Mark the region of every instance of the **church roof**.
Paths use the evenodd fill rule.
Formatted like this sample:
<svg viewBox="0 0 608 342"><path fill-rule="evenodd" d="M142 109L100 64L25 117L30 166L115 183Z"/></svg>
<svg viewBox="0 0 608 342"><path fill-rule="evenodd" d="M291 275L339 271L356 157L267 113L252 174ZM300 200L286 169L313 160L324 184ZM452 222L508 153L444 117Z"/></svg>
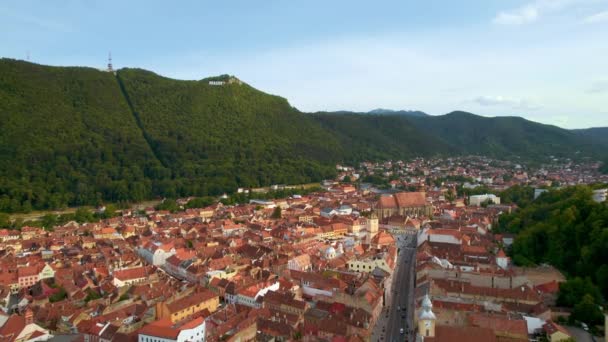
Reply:
<svg viewBox="0 0 608 342"><path fill-rule="evenodd" d="M436 318L435 314L432 311L432 303L428 294L426 294L421 304L422 308L419 315L419 320L435 320Z"/></svg>
<svg viewBox="0 0 608 342"><path fill-rule="evenodd" d="M404 208L413 207L421 207L427 205L425 192L401 192L391 195L385 195L381 196L378 203L378 207L381 209Z"/></svg>

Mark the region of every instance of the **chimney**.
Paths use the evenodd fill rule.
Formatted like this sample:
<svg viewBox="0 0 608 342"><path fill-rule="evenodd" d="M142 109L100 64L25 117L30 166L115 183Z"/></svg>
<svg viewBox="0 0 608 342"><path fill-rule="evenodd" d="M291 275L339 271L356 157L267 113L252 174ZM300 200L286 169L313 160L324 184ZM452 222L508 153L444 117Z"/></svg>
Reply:
<svg viewBox="0 0 608 342"><path fill-rule="evenodd" d="M34 322L34 315L33 311L29 308L28 308L25 313L25 323L26 325L33 324Z"/></svg>

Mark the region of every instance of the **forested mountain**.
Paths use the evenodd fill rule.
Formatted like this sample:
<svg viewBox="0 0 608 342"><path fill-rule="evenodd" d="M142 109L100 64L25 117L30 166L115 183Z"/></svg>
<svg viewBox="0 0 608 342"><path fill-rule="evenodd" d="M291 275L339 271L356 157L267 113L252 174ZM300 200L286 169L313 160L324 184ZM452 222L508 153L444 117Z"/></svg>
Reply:
<svg viewBox="0 0 608 342"><path fill-rule="evenodd" d="M601 142L604 144L608 145L608 127L592 127L594 128L580 129L571 130L574 132L582 136L593 139L593 140Z"/></svg>
<svg viewBox="0 0 608 342"><path fill-rule="evenodd" d="M429 116L429 115L421 111L398 110L393 110L387 109L380 108L369 111L368 114L383 115L400 115L407 116L420 117L424 117Z"/></svg>
<svg viewBox="0 0 608 342"><path fill-rule="evenodd" d="M459 112L439 117L401 113L376 115L345 113L301 113L281 97L265 94L227 75L196 81L173 80L141 69L124 69L111 73L89 68L44 66L21 61L1 59L0 67L0 211L11 212L65 207L69 205L96 204L107 201L136 201L159 196L214 195L232 191L239 187L253 187L278 183L305 183L333 176L335 163L428 156L478 153L502 157L514 155L525 157L580 151L587 155L596 153L599 145L591 144L591 139L556 127L537 124L520 118L485 118Z"/></svg>
<svg viewBox="0 0 608 342"><path fill-rule="evenodd" d="M88 68L71 68L51 67L3 59L0 63L0 162L0 211L26 211L31 209L56 208L71 204L81 204L104 200L138 200L152 195L150 178L145 175L161 166L148 145L134 119L113 74Z"/></svg>
<svg viewBox="0 0 608 342"><path fill-rule="evenodd" d="M456 153L457 149L418 129L405 117L400 115L380 116L381 115L321 113L312 114L312 116L321 126L329 131L340 141L341 145L346 147L341 159L348 161L359 161L368 159L383 160L405 157L440 155L447 155L451 153Z"/></svg>
<svg viewBox="0 0 608 342"><path fill-rule="evenodd" d="M584 296L590 296L590 302L601 305L608 296L608 205L604 203L597 203L592 200L592 189L587 186L577 186L556 190L552 190L539 196L536 200L532 200L533 192L531 188L527 191L518 191L520 195L528 193L526 201L518 201L521 207L517 212L501 216L498 230L517 234L511 253L515 262L522 265L549 263L563 271L569 279L561 288L558 300L558 305L574 306L575 313ZM583 321L597 323L604 322L601 312L590 313L587 309L576 315ZM592 310L599 311L596 306L591 305Z"/></svg>
<svg viewBox="0 0 608 342"><path fill-rule="evenodd" d="M245 84L229 83L229 76L198 81L181 81L165 78L144 70L124 69L117 72L117 77L156 156L166 169L172 171L164 176L163 186L158 192L170 197L189 193L202 194L216 194L235 189L240 186L254 187L279 183L304 183L319 180L330 175L332 171L329 165L338 159L342 152L342 148L332 134L322 129L307 116L292 108L285 99L265 94ZM211 80L227 82L220 86L208 84Z"/></svg>
<svg viewBox="0 0 608 342"><path fill-rule="evenodd" d="M548 155L563 156L574 156L577 152L599 156L603 154L607 145L588 137L579 135L571 131L554 126L537 123L518 117L484 117L465 112L458 111L439 116L415 117L408 118L417 128L452 146L457 147L461 153L468 153L499 157L519 156L525 158L544 157Z"/></svg>

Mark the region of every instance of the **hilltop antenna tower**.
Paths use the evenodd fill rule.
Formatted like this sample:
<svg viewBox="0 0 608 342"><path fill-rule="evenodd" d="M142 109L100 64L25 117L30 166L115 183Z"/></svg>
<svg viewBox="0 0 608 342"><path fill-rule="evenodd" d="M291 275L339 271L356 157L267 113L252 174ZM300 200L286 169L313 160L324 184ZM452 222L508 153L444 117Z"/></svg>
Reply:
<svg viewBox="0 0 608 342"><path fill-rule="evenodd" d="M112 59L111 52L109 52L107 68L108 73L109 72L114 72L112 64Z"/></svg>

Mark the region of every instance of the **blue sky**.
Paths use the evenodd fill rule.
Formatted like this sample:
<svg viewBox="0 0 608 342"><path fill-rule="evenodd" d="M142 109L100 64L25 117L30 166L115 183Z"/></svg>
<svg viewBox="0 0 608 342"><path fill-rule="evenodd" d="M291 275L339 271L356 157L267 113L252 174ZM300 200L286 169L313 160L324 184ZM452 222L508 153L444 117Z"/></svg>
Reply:
<svg viewBox="0 0 608 342"><path fill-rule="evenodd" d="M49 1L7 0L0 3L0 56L23 59L29 54L31 61L43 64L103 67L111 50L115 67L141 67L169 77L184 79L197 79L224 73L233 74L261 90L286 97L291 104L304 111L331 110L365 111L378 108L422 110L432 114L442 114L455 110L466 110L485 116L518 115L533 120L569 128L608 126L608 0L426 0L376 1L306 0L178 1Z"/></svg>

